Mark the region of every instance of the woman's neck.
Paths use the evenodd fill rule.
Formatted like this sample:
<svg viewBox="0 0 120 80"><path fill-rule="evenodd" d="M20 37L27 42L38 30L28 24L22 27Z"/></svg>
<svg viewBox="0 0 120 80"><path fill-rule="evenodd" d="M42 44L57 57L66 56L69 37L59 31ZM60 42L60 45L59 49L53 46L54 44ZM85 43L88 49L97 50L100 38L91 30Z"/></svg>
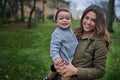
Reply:
<svg viewBox="0 0 120 80"><path fill-rule="evenodd" d="M92 33L93 32L84 32L82 36L82 39L89 38Z"/></svg>

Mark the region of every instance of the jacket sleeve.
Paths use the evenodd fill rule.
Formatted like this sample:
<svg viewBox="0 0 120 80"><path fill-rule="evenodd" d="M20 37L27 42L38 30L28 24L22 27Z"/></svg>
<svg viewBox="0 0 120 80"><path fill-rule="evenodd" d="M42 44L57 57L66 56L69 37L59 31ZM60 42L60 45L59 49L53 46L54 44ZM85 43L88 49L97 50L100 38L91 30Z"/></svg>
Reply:
<svg viewBox="0 0 120 80"><path fill-rule="evenodd" d="M77 66L78 70L77 78L83 80L87 80L96 79L102 77L105 72L105 67L106 63L107 53L108 50L107 49L104 41L96 41L95 43L94 56L93 63L93 67L91 68L84 68L78 67Z"/></svg>

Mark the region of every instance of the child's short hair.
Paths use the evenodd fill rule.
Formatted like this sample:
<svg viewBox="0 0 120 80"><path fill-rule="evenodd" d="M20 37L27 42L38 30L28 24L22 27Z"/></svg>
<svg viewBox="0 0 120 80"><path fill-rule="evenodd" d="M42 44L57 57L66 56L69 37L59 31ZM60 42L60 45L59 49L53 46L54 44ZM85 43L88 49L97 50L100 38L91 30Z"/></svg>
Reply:
<svg viewBox="0 0 120 80"><path fill-rule="evenodd" d="M55 23L57 20L58 14L62 11L70 13L71 17L72 20L72 14L69 10L64 8L61 8L57 10L54 16Z"/></svg>

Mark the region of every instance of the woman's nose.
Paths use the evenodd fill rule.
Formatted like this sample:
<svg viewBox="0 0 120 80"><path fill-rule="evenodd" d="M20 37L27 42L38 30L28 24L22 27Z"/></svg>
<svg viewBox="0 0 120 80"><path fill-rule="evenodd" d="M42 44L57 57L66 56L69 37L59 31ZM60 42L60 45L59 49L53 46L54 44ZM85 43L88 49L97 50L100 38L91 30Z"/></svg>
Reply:
<svg viewBox="0 0 120 80"><path fill-rule="evenodd" d="M90 18L88 21L87 19L87 24L90 24L91 22Z"/></svg>

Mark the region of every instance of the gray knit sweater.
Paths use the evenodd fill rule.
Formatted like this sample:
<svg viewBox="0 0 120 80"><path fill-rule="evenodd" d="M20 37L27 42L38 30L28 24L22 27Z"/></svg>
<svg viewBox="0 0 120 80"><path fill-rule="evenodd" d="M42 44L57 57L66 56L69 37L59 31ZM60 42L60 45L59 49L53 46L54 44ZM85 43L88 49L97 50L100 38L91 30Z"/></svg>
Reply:
<svg viewBox="0 0 120 80"><path fill-rule="evenodd" d="M72 60L74 56L75 50L78 43L77 39L73 32L71 28L64 29L62 28L57 27L52 34L51 39L50 51L53 62L55 59L60 57L61 58L65 61L68 62L72 61Z"/></svg>

